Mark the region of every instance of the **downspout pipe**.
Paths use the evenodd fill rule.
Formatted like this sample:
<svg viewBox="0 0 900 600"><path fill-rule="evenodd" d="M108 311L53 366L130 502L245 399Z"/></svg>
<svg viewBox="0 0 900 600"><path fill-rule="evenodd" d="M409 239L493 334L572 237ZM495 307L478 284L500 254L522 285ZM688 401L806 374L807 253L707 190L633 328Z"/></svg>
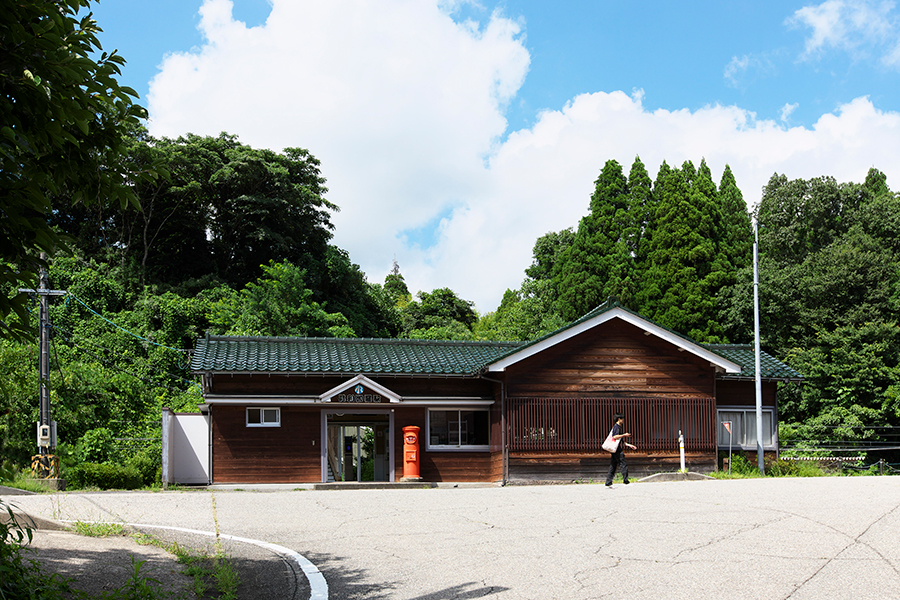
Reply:
<svg viewBox="0 0 900 600"><path fill-rule="evenodd" d="M495 383L500 384L501 388L501 447L502 479L501 483L504 487L507 484L508 456L506 441L506 423L505 400L506 396L505 385L505 381L486 377L483 373L479 373L479 378Z"/></svg>

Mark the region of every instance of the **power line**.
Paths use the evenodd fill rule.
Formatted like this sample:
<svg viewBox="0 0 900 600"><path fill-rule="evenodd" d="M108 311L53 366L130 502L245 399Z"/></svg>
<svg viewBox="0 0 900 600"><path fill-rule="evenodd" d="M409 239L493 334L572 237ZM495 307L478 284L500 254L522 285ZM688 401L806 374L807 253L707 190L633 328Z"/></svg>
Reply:
<svg viewBox="0 0 900 600"><path fill-rule="evenodd" d="M50 324L51 328L61 333L73 346L83 348L83 344L87 344L108 353L114 354L118 357L123 358L134 364L138 360L119 353L115 350L89 340L82 336L79 342L72 338L81 335L59 326ZM192 385L196 385L194 381L153 366L152 364L145 364L148 368L159 373ZM179 360L179 367L183 368Z"/></svg>
<svg viewBox="0 0 900 600"><path fill-rule="evenodd" d="M181 393L187 391L182 389L163 384L146 377L137 374L127 370L112 362L102 357L76 342L72 342L74 346L91 356L106 366L140 380L151 384L155 387L160 387ZM199 387L197 383L174 375L166 372L157 370L183 382ZM112 351L101 346L99 347L105 350Z"/></svg>
<svg viewBox="0 0 900 600"><path fill-rule="evenodd" d="M134 333L122 327L99 313L89 306L82 300L73 294L69 293L65 302L64 307L68 307L68 299L73 298L93 314L127 334L138 339L153 345L178 352L189 353L192 351L167 346L153 341L147 338Z"/></svg>

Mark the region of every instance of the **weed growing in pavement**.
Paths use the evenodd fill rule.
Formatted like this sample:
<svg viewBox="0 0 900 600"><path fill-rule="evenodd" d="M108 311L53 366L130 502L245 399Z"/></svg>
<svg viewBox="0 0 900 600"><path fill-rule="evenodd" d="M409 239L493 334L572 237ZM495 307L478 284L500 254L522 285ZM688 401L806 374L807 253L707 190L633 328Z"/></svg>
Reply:
<svg viewBox="0 0 900 600"><path fill-rule="evenodd" d="M75 530L78 534L90 537L99 537L122 536L126 535L126 529L123 525L118 523L90 522L77 521L75 524Z"/></svg>
<svg viewBox="0 0 900 600"><path fill-rule="evenodd" d="M0 501L0 512L4 512L4 519L0 519L0 598L31 600L42 599L51 600L62 599L65 592L71 591L67 581L56 574L49 575L45 574L36 560L25 558L26 546L33 540L33 530L29 526L19 523L10 505Z"/></svg>
<svg viewBox="0 0 900 600"><path fill-rule="evenodd" d="M179 563L185 566L184 573L192 578L191 589L198 599L209 598L218 598L222 600L235 600L237 596L237 591L240 581L239 575L217 540L215 554L211 555L184 547L176 542L166 543L152 536L144 534L138 534L132 537L139 543L154 545L174 555Z"/></svg>
<svg viewBox="0 0 900 600"><path fill-rule="evenodd" d="M221 600L235 600L237 597L237 591L240 581L238 574L224 553L219 553L214 559L214 575Z"/></svg>
<svg viewBox="0 0 900 600"><path fill-rule="evenodd" d="M131 556L132 567L133 571L132 575L129 579L122 587L110 592L103 593L98 597L102 600L163 600L170 596L164 596L159 581L150 577L146 576L141 573L141 569L146 562L137 560L134 556ZM185 600L186 594L183 592L177 597L181 600Z"/></svg>
<svg viewBox="0 0 900 600"><path fill-rule="evenodd" d="M73 587L78 581L46 572L38 561L27 557L34 533L32 527L19 522L11 506L0 500L0 512L6 517L0 520L0 600L88 600L92 597ZM175 555L179 562L188 565L187 574L194 576L194 591L198 599L211 598L236 600L239 576L218 541L215 555L194 553L176 543L166 544L147 534L134 534L133 538L139 543L155 545ZM145 562L131 556L133 573L121 588L101 594L100 600L162 600L170 597L163 592L159 581L141 572ZM99 537L126 534L124 525L113 523L87 523L78 521L74 527L80 535ZM186 599L186 592L182 592L177 598Z"/></svg>
<svg viewBox="0 0 900 600"><path fill-rule="evenodd" d="M47 574L37 560L26 558L25 554L30 551L27 546L33 539L33 530L30 526L19 523L11 507L0 500L0 510L8 516L5 522L0 522L0 598L22 600L61 600L65 599L88 600L92 597L88 594L72 587L75 580L62 577L58 574ZM158 581L140 573L145 561L138 561L132 556L133 574L121 588L105 593L98 597L102 600L165 600Z"/></svg>
<svg viewBox="0 0 900 600"><path fill-rule="evenodd" d="M167 543L151 535L139 533L132 536L138 543L156 546L168 552L176 557L177 562L185 566L184 573L192 578L191 588L197 599L212 598L217 598L221 600L235 600L237 596L237 589L240 583L240 577L221 545L220 539L216 538L214 554L190 549L176 542ZM214 514L215 516L215 505L213 501Z"/></svg>

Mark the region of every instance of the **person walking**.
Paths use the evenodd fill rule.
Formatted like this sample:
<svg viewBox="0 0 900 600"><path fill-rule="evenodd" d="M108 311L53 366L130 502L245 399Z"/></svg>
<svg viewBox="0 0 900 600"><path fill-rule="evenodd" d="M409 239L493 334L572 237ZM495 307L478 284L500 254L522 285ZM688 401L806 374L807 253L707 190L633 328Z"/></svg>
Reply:
<svg viewBox="0 0 900 600"><path fill-rule="evenodd" d="M633 450L637 447L626 442L622 439L631 436L631 434L624 432L624 416L617 413L614 417L615 422L612 429L611 436L618 444L615 452L611 453L611 462L606 481L606 487L611 487L617 469L621 470L624 484L629 484L628 469L624 456L624 445Z"/></svg>

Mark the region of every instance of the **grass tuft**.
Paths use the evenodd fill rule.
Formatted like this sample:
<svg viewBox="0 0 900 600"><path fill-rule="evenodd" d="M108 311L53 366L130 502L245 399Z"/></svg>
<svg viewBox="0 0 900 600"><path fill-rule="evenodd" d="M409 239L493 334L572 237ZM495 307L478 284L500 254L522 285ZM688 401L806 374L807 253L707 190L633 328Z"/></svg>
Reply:
<svg viewBox="0 0 900 600"><path fill-rule="evenodd" d="M99 537L122 536L126 535L126 527L119 523L89 522L77 521L75 524L75 530L78 534L90 537Z"/></svg>

